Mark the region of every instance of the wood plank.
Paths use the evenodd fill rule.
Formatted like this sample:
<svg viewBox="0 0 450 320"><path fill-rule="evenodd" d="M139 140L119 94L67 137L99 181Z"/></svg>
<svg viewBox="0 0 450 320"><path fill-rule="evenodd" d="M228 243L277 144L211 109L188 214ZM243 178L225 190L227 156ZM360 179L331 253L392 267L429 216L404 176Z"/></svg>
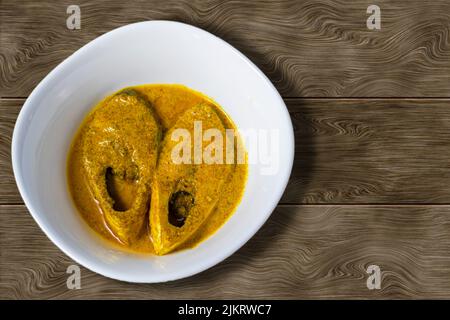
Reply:
<svg viewBox="0 0 450 320"><path fill-rule="evenodd" d="M143 285L125 283L105 278L82 267L81 290L68 290L66 286L66 269L73 262L46 238L23 206L0 206L0 245L2 258L0 262L0 298L87 298L136 298L140 299L163 298L190 298L194 299L217 298L436 298L450 298L450 284L447 280L450 276L450 206L304 206L279 206L264 227L244 247L231 257L213 268L193 277L169 283ZM368 276L365 269L373 263L381 268L381 290L368 290L366 284Z"/></svg>
<svg viewBox="0 0 450 320"><path fill-rule="evenodd" d="M294 167L288 187L280 203L287 204L307 203L311 204L390 203L420 204L431 203L450 203L450 99L429 100L419 99L406 100L390 99L364 100L356 99L286 99L295 128L296 150ZM0 204L23 203L17 191L11 167L10 152L10 145L13 126L23 100L10 99L2 101L0 119Z"/></svg>
<svg viewBox="0 0 450 320"><path fill-rule="evenodd" d="M0 97L28 96L31 91L50 70L80 47L96 37L119 26L139 21L159 19L173 20L189 23L207 30L229 42L255 62L268 76L284 96L326 97L445 97L450 97L450 2L446 0L424 1L420 0L376 1L381 8L382 22L381 30L375 31L368 30L366 26L366 8L374 2L370 0L293 0L275 1L267 0L255 2L243 1L155 1L139 0L130 5L126 1L112 0L90 1L80 0L82 20L80 30L71 31L66 28L66 9L73 1L24 1L2 0L0 12Z"/></svg>
<svg viewBox="0 0 450 320"><path fill-rule="evenodd" d="M450 100L399 100L395 99L361 100L356 99L340 100L307 99L305 100L291 100L287 102L295 129L296 151L293 171L289 184L281 203L444 203L450 203Z"/></svg>

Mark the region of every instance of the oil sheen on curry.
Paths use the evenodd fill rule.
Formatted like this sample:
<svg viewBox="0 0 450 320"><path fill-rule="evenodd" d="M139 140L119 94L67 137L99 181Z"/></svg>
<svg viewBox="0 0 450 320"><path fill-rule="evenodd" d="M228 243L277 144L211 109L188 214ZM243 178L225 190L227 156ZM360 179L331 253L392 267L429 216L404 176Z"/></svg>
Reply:
<svg viewBox="0 0 450 320"><path fill-rule="evenodd" d="M88 115L81 125L73 141L69 155L67 170L70 192L77 208L90 227L103 237L121 248L137 252L161 255L187 248L192 248L215 232L231 215L241 200L247 177L246 153L236 127L232 121L217 103L200 93L180 85L143 85L123 89L101 101Z"/></svg>

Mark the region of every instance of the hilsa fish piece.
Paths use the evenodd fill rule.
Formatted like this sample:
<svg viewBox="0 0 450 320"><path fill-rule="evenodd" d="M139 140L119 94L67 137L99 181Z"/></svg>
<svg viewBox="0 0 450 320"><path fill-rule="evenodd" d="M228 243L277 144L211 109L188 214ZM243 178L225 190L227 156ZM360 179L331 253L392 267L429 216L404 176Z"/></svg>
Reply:
<svg viewBox="0 0 450 320"><path fill-rule="evenodd" d="M173 148L180 142L172 140L172 134L179 129L184 130L193 136L195 124L201 122L203 130L214 129L224 137L226 128L214 109L207 104L200 104L187 110L168 131L163 140L154 182L152 188L150 219L151 236L156 254L163 255L172 251L181 245L193 235L205 221L214 209L223 189L224 184L232 172L234 165L219 163L212 164L194 161L194 147L195 143L191 143L190 161L179 163L173 159Z"/></svg>
<svg viewBox="0 0 450 320"><path fill-rule="evenodd" d="M87 123L87 129L82 138L83 165L87 183L99 207L110 230L122 243L127 244L138 238L145 229L149 207L150 195L152 179L155 171L162 132L159 122L150 104L134 90L123 90L102 103L98 108L94 110Z"/></svg>

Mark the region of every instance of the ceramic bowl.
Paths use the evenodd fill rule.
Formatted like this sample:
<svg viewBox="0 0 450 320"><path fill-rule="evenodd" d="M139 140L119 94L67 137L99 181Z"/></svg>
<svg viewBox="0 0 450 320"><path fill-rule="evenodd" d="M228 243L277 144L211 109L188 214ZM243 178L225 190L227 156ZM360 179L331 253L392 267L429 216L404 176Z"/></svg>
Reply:
<svg viewBox="0 0 450 320"><path fill-rule="evenodd" d="M130 282L160 282L178 279L198 273L220 262L235 252L252 237L268 218L278 203L288 182L294 158L294 140L292 124L286 107L278 92L264 74L246 57L227 43L206 31L181 23L165 21L149 21L124 26L102 35L75 52L46 76L25 102L15 126L12 144L12 157L14 173L19 190L29 211L40 227L56 246L75 261L93 271L108 277ZM217 101L234 121L239 129L278 132L278 145L273 154L279 159L275 172L264 172L264 161L250 164L248 179L242 200L232 217L212 236L194 248L162 256L135 254L118 249L99 237L89 228L75 208L67 187L66 164L70 144L78 127L91 108L104 97L123 87L151 83L182 84L201 92ZM253 147L246 144L250 158L257 155Z"/></svg>

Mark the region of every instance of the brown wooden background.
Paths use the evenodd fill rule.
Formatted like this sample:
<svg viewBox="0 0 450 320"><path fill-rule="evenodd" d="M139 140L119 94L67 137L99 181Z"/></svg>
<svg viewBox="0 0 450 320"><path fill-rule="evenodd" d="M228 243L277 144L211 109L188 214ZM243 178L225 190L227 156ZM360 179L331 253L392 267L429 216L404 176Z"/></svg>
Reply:
<svg viewBox="0 0 450 320"><path fill-rule="evenodd" d="M0 298L370 298L450 298L450 0L398 0L238 1L57 1L0 1ZM124 283L102 277L82 267L82 290L68 290L66 268L73 262L48 240L28 213L16 188L11 167L10 150L11 136L17 114L30 92L51 69L87 42L112 29L129 23L154 19L176 20L199 26L226 40L245 54L264 71L284 97L291 114L296 134L296 153L293 174L280 204L264 227L236 254L213 268L190 278L169 283L144 285ZM380 265L382 272L381 290L367 290L365 269L372 264ZM371 3L381 6L382 30L371 31L366 28L367 8ZM81 8L81 30L66 29L66 7L77 3Z"/></svg>

